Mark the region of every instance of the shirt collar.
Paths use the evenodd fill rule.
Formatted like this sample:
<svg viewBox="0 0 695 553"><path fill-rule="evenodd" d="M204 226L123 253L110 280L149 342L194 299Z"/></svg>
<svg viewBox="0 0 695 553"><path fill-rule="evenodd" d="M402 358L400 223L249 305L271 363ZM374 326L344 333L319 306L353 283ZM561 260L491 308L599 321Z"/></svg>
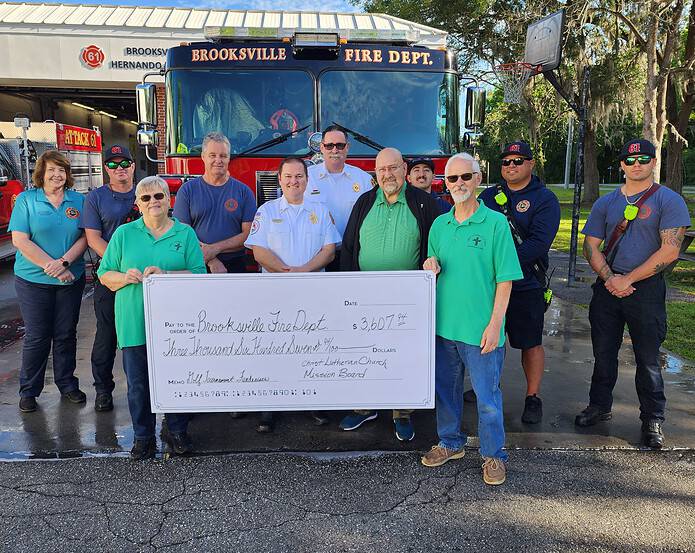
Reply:
<svg viewBox="0 0 695 553"><path fill-rule="evenodd" d="M279 209L282 213L283 212L287 211L290 207L290 205L286 199L284 195L279 198L280 202L279 203ZM302 206L302 210L308 210L307 205L306 207L307 201L305 197Z"/></svg>
<svg viewBox="0 0 695 553"><path fill-rule="evenodd" d="M36 188L37 194L37 201L45 203L52 204L48 199L43 188ZM64 189L64 196L61 205L67 201L69 201L68 193L70 189Z"/></svg>
<svg viewBox="0 0 695 553"><path fill-rule="evenodd" d="M478 200L478 207L474 213L469 218L464 221L460 223L456 220L455 215L455 207L446 215L448 218L448 223L453 224L459 226L463 226L471 224L477 224L482 223L485 219L489 210L484 203Z"/></svg>
<svg viewBox="0 0 695 553"><path fill-rule="evenodd" d="M329 174L338 175L344 175L349 176L349 165L345 164L342 171L339 173L329 173L327 169L324 160L321 164L321 168L319 172L319 178L324 178L328 176Z"/></svg>

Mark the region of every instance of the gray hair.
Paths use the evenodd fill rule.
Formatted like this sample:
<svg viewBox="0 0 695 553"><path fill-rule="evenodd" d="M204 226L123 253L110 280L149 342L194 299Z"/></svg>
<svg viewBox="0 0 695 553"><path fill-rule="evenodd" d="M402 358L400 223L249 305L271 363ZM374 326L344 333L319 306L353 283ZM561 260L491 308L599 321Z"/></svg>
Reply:
<svg viewBox="0 0 695 553"><path fill-rule="evenodd" d="M457 153L450 157L445 166L445 175L448 175L449 173L450 166L454 160L459 159L463 161L471 162L472 172L479 173L481 172L479 163L474 157L467 153Z"/></svg>
<svg viewBox="0 0 695 553"><path fill-rule="evenodd" d="M168 184L165 180L158 176L148 176L139 181L137 185L135 190L135 194L136 198L139 198L142 192L156 188L160 189L165 194L167 198L170 197L170 193Z"/></svg>
<svg viewBox="0 0 695 553"><path fill-rule="evenodd" d="M224 143L226 146L228 152L231 152L231 145L229 139L222 133L218 131L208 132L204 138L202 144L202 148L201 152L205 152L208 144L211 142Z"/></svg>

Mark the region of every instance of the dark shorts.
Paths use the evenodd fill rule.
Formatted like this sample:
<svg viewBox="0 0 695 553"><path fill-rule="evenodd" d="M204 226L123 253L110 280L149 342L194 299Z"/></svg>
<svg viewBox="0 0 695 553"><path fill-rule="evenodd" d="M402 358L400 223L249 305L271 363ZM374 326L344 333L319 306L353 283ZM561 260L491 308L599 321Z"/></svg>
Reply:
<svg viewBox="0 0 695 553"><path fill-rule="evenodd" d="M523 350L532 348L541 345L544 322L545 305L542 288L511 293L509 304L506 314L505 330L508 335L511 347Z"/></svg>

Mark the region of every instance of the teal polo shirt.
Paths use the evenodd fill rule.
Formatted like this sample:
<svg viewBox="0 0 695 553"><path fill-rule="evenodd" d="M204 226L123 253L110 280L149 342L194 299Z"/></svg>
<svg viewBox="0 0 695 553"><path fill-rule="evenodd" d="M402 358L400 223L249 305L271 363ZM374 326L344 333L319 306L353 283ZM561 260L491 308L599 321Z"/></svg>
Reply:
<svg viewBox="0 0 695 553"><path fill-rule="evenodd" d="M172 228L156 240L144 224L144 218L135 221L119 226L111 237L98 270L99 277L110 270L124 273L133 268L143 271L147 266L156 266L165 271L176 271L187 270L193 273L206 274L206 268L198 239L193 229L175 219ZM127 285L117 291L115 298L115 322L119 348L138 346L146 344L143 291L141 283Z"/></svg>
<svg viewBox="0 0 695 553"><path fill-rule="evenodd" d="M83 234L83 230L79 228L80 216L83 208L84 196L72 190L65 190L63 201L57 209L47 198L42 188L33 188L19 194L11 215L8 230L22 232L28 234L31 241L54 259L60 259ZM42 267L36 265L27 259L21 252L17 251L15 258L14 272L19 277L30 282L42 284L63 285L58 279L45 274ZM76 280L84 275L84 261L81 255L69 268Z"/></svg>
<svg viewBox="0 0 695 553"><path fill-rule="evenodd" d="M492 314L497 283L522 279L523 275L507 220L503 214L491 210L480 202L478 208L470 218L460 223L454 217L454 207L449 213L441 215L434 222L429 233L428 256L436 256L441 267L437 283L436 333L445 338L478 347ZM504 345L504 320L501 326L498 346Z"/></svg>
<svg viewBox="0 0 695 553"><path fill-rule="evenodd" d="M381 188L376 193L376 198L374 204L366 216L360 228L359 235L360 250L358 259L360 270L366 271L412 270L419 269L420 241L420 233L417 221L406 201L405 194L406 184L401 189L396 201L392 204L388 204Z"/></svg>

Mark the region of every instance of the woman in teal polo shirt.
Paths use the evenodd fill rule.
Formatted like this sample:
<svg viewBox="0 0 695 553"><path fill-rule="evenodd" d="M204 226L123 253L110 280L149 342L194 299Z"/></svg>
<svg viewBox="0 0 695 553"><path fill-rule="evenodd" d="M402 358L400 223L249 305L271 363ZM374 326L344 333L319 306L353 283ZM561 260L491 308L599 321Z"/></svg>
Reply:
<svg viewBox="0 0 695 553"><path fill-rule="evenodd" d="M17 249L14 268L16 290L25 327L20 378L20 412L31 412L37 409L36 399L43 389L47 360L52 346L54 380L63 397L72 403L84 403L87 397L79 388L77 379L74 375L76 364L76 328L78 321L82 295L85 284L83 254L86 248L86 239L78 224L84 200L83 195L71 190L74 183L68 160L56 150L46 151L37 161L33 175L34 188L22 192L17 198L9 223L13 244Z"/></svg>
<svg viewBox="0 0 695 553"><path fill-rule="evenodd" d="M98 271L101 283L115 292L115 319L118 344L123 354L123 364L127 379L129 408L134 428L135 440L131 453L133 459L145 459L153 457L156 452L155 428L156 417L151 410L149 387L142 283L149 275L180 272L205 274L206 270L199 242L193 229L168 216L170 197L167 183L159 177L147 177L138 183L135 191L136 203L142 215L140 219L117 228L108 244ZM190 451L192 446L187 434L189 414L166 414L166 424L161 435L175 453L181 454Z"/></svg>

